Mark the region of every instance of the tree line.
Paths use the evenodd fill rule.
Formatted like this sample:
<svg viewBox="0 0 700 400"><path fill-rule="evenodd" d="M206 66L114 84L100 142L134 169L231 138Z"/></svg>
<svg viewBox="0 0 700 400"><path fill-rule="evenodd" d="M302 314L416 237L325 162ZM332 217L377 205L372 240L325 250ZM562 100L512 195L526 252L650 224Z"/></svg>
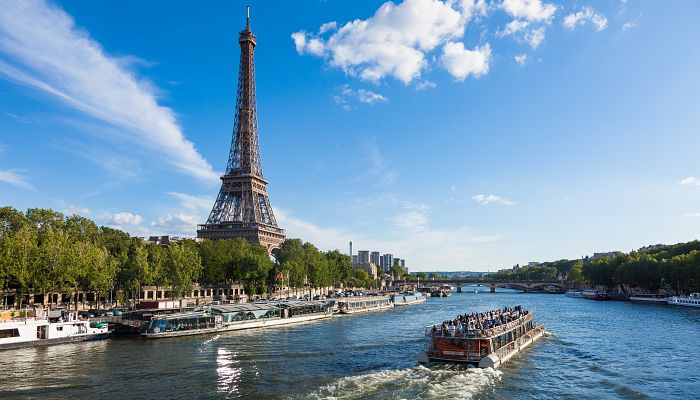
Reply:
<svg viewBox="0 0 700 400"><path fill-rule="evenodd" d="M700 292L700 241L696 240L672 245L659 245L644 247L637 250L614 257L604 257L593 259L586 258L577 260L560 260L536 266L522 267L515 271L506 271L490 274L491 278L499 280L531 280L564 278L569 283L579 286L595 286L611 288L640 289L646 291L655 292L661 289L673 290L680 293Z"/></svg>
<svg viewBox="0 0 700 400"><path fill-rule="evenodd" d="M183 240L163 246L146 242L123 231L103 226L99 228L92 220L76 215L66 216L56 211L44 209L32 209L22 212L10 207L1 207L0 212L0 284L3 290L15 290L19 301L25 295L37 293L69 293L86 292L105 293L111 290L140 294L140 287L149 285L170 288L172 297L180 296L190 291L193 283L212 284L242 283L248 294L265 294L274 285L323 287L341 283L352 286L369 287L376 283L363 271L355 271L348 256L336 250L322 252L310 243L304 243L299 239L287 239L276 253L276 261L272 260L263 246L250 243L241 238L198 243L193 240Z"/></svg>

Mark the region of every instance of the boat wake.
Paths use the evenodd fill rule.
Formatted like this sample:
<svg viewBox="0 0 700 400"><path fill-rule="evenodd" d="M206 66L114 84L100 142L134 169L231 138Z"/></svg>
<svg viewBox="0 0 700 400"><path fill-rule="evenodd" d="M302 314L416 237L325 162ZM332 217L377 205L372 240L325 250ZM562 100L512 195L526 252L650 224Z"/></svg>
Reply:
<svg viewBox="0 0 700 400"><path fill-rule="evenodd" d="M500 380L501 372L490 369L467 369L462 367L450 366L428 368L421 366L416 366L408 369L382 371L337 379L313 393L303 397L315 399L397 399L423 398L456 400L461 399L471 399L479 393L492 386Z"/></svg>

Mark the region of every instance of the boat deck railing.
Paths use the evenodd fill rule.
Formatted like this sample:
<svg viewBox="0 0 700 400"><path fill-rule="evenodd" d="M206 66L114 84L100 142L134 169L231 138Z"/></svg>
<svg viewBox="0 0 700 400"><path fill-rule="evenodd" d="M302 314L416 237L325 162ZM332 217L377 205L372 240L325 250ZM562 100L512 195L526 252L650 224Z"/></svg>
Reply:
<svg viewBox="0 0 700 400"><path fill-rule="evenodd" d="M436 324L426 327L426 336L434 336L452 338L463 338L486 339L493 337L511 330L517 327L533 320L533 314L529 313L528 314L505 324L484 330L485 329L476 329L472 330L466 329L462 332L453 336L451 335L443 335L441 324ZM433 334L433 327L437 327L437 332Z"/></svg>
<svg viewBox="0 0 700 400"><path fill-rule="evenodd" d="M498 349L496 349L494 353L499 356L500 359L502 359L508 354L515 350L516 346L519 347L523 343L523 339L531 338L535 335L541 332L542 334L544 331L544 324L539 324L531 329L521 336L512 341L505 344Z"/></svg>

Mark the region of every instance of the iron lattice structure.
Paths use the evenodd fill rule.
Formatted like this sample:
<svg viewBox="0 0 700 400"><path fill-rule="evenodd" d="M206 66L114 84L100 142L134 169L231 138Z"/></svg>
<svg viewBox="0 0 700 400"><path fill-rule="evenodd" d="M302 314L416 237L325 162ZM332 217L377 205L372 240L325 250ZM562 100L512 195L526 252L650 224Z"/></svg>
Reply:
<svg viewBox="0 0 700 400"><path fill-rule="evenodd" d="M200 239L212 240L242 237L253 243L259 243L265 246L269 252L279 247L285 238L284 230L278 227L267 193L267 182L263 176L258 140L258 130L254 62L255 36L250 29L249 17L245 29L240 32L239 43L241 49L236 106L233 132L225 176L221 177L222 185L215 203L206 223L198 225L197 236Z"/></svg>

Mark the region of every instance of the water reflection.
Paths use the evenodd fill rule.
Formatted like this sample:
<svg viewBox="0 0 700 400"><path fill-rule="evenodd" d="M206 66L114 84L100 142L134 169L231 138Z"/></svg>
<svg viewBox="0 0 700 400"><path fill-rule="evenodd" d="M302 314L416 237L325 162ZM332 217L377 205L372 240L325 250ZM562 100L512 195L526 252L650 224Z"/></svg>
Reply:
<svg viewBox="0 0 700 400"><path fill-rule="evenodd" d="M217 362L218 387L218 391L221 392L234 395L239 393L238 383L240 382L242 372L242 368L234 366L239 363L237 362L235 352L220 347L217 351L216 364Z"/></svg>

